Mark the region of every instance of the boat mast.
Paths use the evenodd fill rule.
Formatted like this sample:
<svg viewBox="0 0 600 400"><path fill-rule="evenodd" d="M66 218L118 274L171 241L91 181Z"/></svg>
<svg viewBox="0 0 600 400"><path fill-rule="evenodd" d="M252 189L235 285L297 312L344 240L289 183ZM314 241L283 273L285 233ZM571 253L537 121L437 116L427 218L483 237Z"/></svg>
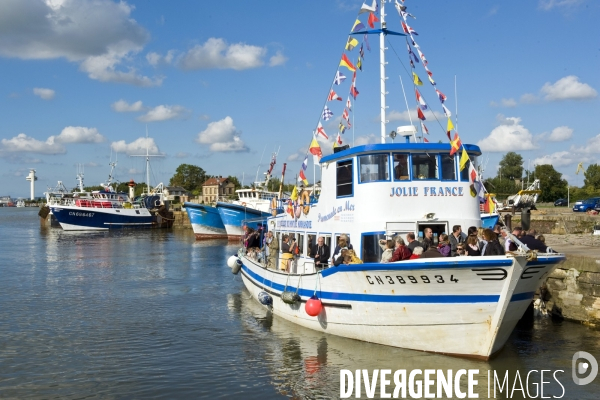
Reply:
<svg viewBox="0 0 600 400"><path fill-rule="evenodd" d="M379 35L380 43L380 86L381 94L380 92L381 100L381 143L385 143L386 139L386 89L385 80L387 79L385 75L385 31L386 26L384 9L385 5L385 1L381 1L380 5L381 9L380 14L381 31Z"/></svg>

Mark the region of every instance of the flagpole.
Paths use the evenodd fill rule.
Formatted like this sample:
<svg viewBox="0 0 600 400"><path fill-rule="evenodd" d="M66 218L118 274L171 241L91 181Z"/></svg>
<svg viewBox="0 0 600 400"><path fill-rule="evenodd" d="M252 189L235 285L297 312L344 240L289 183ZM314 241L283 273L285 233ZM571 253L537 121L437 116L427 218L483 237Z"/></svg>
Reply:
<svg viewBox="0 0 600 400"><path fill-rule="evenodd" d="M381 109L380 111L381 115L381 143L385 143L386 137L386 100L385 95L386 91L385 78L385 38L384 27L386 29L385 14L384 10L385 4L384 0L380 4L380 15L381 19L380 24L382 31L380 34L380 85L381 95L380 93Z"/></svg>

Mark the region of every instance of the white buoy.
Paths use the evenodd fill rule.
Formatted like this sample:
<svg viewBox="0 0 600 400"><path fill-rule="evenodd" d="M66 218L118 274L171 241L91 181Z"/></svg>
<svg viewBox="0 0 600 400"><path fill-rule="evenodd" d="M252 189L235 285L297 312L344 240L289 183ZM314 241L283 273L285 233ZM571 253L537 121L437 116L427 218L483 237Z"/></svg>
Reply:
<svg viewBox="0 0 600 400"><path fill-rule="evenodd" d="M231 269L233 274L238 274L243 264L242 262L237 256L233 255L228 259L227 264Z"/></svg>
<svg viewBox="0 0 600 400"><path fill-rule="evenodd" d="M35 194L34 196L35 190L35 183L34 183L37 179L36 175L35 177L36 170L34 169L30 169L29 175L26 178L26 180L30 181L30 200L34 200L35 198Z"/></svg>

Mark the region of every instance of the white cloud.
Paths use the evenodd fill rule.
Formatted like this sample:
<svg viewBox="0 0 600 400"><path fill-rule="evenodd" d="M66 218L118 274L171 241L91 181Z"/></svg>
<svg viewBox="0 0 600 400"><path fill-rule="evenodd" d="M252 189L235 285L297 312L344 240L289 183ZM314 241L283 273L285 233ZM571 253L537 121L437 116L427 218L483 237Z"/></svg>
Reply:
<svg viewBox="0 0 600 400"><path fill-rule="evenodd" d="M2 139L0 143L1 145L0 152L4 153L21 152L26 152L42 154L62 154L66 153L66 150L62 144L56 142L54 136L51 136L44 142L28 136L23 133L21 133L10 139Z"/></svg>
<svg viewBox="0 0 600 400"><path fill-rule="evenodd" d="M64 128L58 136L56 136L55 141L58 143L100 143L105 141L106 139L100 134L96 128L79 127L69 126Z"/></svg>
<svg viewBox="0 0 600 400"><path fill-rule="evenodd" d="M233 121L231 117L228 116L219 121L209 123L206 129L198 134L197 142L203 144L210 144L210 150L217 152L245 152L249 150L241 139L241 132L233 125Z"/></svg>
<svg viewBox="0 0 600 400"><path fill-rule="evenodd" d="M187 152L179 152L175 154L175 158L176 158L180 159L189 157L191 154Z"/></svg>
<svg viewBox="0 0 600 400"><path fill-rule="evenodd" d="M368 134L370 135L361 136L357 137L354 141L354 145L357 146L369 144L379 143L381 139L380 136L378 136L374 134Z"/></svg>
<svg viewBox="0 0 600 400"><path fill-rule="evenodd" d="M597 95L597 91L587 84L579 82L578 77L571 75L560 79L553 84L546 82L540 91L544 94L544 99L549 101L572 100L578 100L595 98Z"/></svg>
<svg viewBox="0 0 600 400"><path fill-rule="evenodd" d="M224 39L216 38L210 38L202 45L196 45L185 54L178 60L178 65L182 68L188 70L217 68L218 69L228 69L241 70L260 67L265 64L263 59L267 52L266 48L239 43L228 45Z"/></svg>
<svg viewBox="0 0 600 400"><path fill-rule="evenodd" d="M538 96L535 95L530 93L524 93L520 98L520 102L523 103L527 104L531 104L539 102L539 100Z"/></svg>
<svg viewBox="0 0 600 400"><path fill-rule="evenodd" d="M49 100L53 99L55 95L55 91L51 89L45 88L34 88L33 91L34 95L38 96L43 99L45 100Z"/></svg>
<svg viewBox="0 0 600 400"><path fill-rule="evenodd" d="M188 110L181 106L177 105L169 106L171 105L159 105L148 111L147 114L138 117L138 120L144 122L150 122L163 121L167 120L180 118L184 117L189 113Z"/></svg>
<svg viewBox="0 0 600 400"><path fill-rule="evenodd" d="M88 74L90 78L102 81L120 82L143 86L161 85L162 78L153 79L137 74L133 68L127 68L123 71L117 70L121 65L141 50L150 37L149 33L130 16L134 7L124 1L116 2L109 0L55 0L37 1L5 0L0 3L0 24L2 31L0 38L0 55L25 59L47 59L64 58L72 62L80 63L80 69Z"/></svg>
<svg viewBox="0 0 600 400"><path fill-rule="evenodd" d="M269 62L269 66L277 66L282 65L289 59L283 55L281 51L277 51L275 55L270 58Z"/></svg>
<svg viewBox="0 0 600 400"><path fill-rule="evenodd" d="M549 141L557 142L564 141L570 139L573 135L573 129L572 129L567 126L559 126L561 127L554 128L548 138Z"/></svg>
<svg viewBox="0 0 600 400"><path fill-rule="evenodd" d="M172 63L174 58L175 58L176 52L175 50L169 50L166 54L165 56L160 55L160 54L155 52L151 52L146 55L146 59L150 65L155 66L162 63L166 64L170 64Z"/></svg>
<svg viewBox="0 0 600 400"><path fill-rule="evenodd" d="M118 153L124 153L128 155L144 155L148 150L148 154L155 155L160 154L160 151L153 138L140 137L134 141L128 144L123 140L111 143L111 149Z"/></svg>
<svg viewBox="0 0 600 400"><path fill-rule="evenodd" d="M576 147L572 146L571 151L575 152L591 157L594 162L598 163L598 154L600 154L600 134L599 134L587 140L585 146ZM591 159L587 158L587 159L579 161L588 161Z"/></svg>
<svg viewBox="0 0 600 400"><path fill-rule="evenodd" d="M574 158L574 154L568 151L562 151L560 152L556 152L552 154L537 158L533 160L534 165L540 165L549 164L558 167L569 165L575 163L577 159L576 156Z"/></svg>
<svg viewBox="0 0 600 400"><path fill-rule="evenodd" d="M162 57L157 53L153 52L151 52L146 55L146 58L149 63L150 64L154 66L158 64Z"/></svg>
<svg viewBox="0 0 600 400"><path fill-rule="evenodd" d="M560 7L565 8L571 8L583 3L583 0L539 0L539 7L544 10L549 10Z"/></svg>
<svg viewBox="0 0 600 400"><path fill-rule="evenodd" d="M131 104L127 103L125 100L121 99L111 105L111 107L114 111L119 112L135 112L142 111L144 108L142 102L143 101L137 101Z"/></svg>
<svg viewBox="0 0 600 400"><path fill-rule="evenodd" d="M536 149L536 147L533 142L533 136L528 129L521 125L521 119L517 117L510 117L506 118L501 114L496 117L500 124L499 126L493 129L489 136L479 141L477 144L483 151L496 152L519 151Z"/></svg>

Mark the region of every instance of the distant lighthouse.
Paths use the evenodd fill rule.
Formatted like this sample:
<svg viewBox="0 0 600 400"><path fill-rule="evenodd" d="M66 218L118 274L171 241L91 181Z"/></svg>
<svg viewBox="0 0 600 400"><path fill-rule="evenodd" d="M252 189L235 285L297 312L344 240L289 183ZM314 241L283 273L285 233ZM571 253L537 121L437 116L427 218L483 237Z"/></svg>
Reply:
<svg viewBox="0 0 600 400"><path fill-rule="evenodd" d="M31 182L30 187L31 191L30 196L30 200L34 200L35 196L34 197L35 187L35 182L37 179L36 175L35 177L36 170L34 169L30 169L29 175L25 179Z"/></svg>

